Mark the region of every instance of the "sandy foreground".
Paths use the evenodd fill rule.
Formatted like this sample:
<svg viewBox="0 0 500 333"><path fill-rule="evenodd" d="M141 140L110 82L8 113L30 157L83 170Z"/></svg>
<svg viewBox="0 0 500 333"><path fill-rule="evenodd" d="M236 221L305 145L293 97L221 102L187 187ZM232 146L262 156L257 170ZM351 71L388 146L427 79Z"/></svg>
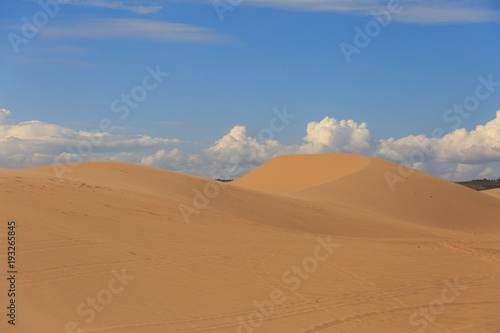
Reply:
<svg viewBox="0 0 500 333"><path fill-rule="evenodd" d="M160 169L123 163L96 162L65 166L66 173L58 178L53 167L18 170L0 170L0 260L2 278L0 284L1 332L51 333L76 332L227 332L234 333L271 332L299 333L314 332L500 332L500 195L496 189L483 193L383 160L347 154L283 156L275 158L241 178L228 184ZM16 221L15 297L7 296L11 284L7 271L8 221ZM8 323L9 303L15 298L15 326Z"/></svg>

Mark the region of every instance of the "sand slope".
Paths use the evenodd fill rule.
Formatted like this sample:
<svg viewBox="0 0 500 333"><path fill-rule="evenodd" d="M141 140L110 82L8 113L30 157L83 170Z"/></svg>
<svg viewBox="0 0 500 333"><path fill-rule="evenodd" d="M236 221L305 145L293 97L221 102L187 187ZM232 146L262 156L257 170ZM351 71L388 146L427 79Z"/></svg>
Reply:
<svg viewBox="0 0 500 333"><path fill-rule="evenodd" d="M498 198L500 198L500 189L493 189L489 190L481 191L481 193L485 194Z"/></svg>
<svg viewBox="0 0 500 333"><path fill-rule="evenodd" d="M397 165L381 160L344 154L278 157L231 184L226 185L201 178L159 169L122 163L83 163L61 178L56 177L51 167L22 170L0 170L0 212L4 225L0 233L6 233L6 220L16 220L18 227L18 322L14 329L2 319L0 332L323 332L495 332L499 327L500 293L497 288L500 278L499 203L497 199L418 172L396 185L395 193L386 185L385 172L397 170ZM0 234L0 263L6 263L5 234ZM7 280L1 279L0 290L8 290ZM420 308L431 312L432 317L419 315ZM443 309L434 309L442 298ZM7 298L2 291L1 303L5 304Z"/></svg>

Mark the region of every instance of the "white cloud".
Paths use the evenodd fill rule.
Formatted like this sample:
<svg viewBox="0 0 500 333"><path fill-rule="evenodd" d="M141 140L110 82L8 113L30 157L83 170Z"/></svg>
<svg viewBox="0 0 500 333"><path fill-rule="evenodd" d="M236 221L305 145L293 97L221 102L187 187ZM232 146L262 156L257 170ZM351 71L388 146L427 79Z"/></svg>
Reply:
<svg viewBox="0 0 500 333"><path fill-rule="evenodd" d="M307 134L303 139L308 143L299 148L305 153L340 152L346 152L361 153L370 148L371 134L367 128L366 123L359 124L352 120L344 120L338 121L327 116L321 122L310 122L307 127Z"/></svg>
<svg viewBox="0 0 500 333"><path fill-rule="evenodd" d="M164 7L157 5L142 5L131 4L130 5L131 1L120 1L112 0L114 1L102 0L69 0L66 4L86 6L100 7L112 9L127 10L139 14L145 14L156 13Z"/></svg>
<svg viewBox="0 0 500 333"><path fill-rule="evenodd" d="M373 156L394 161L401 161L409 159L413 154L424 155L426 160L434 160L435 156L434 146L435 144L435 139L428 138L424 135L419 135L417 136L411 135L409 136L398 139L393 138L377 140L372 143Z"/></svg>
<svg viewBox="0 0 500 333"><path fill-rule="evenodd" d="M56 25L51 25L44 28L40 33L44 36L62 38L85 38L94 39L117 38L133 38L143 40L149 40L161 42L217 43L230 41L229 37L220 35L210 29L191 25L154 20L144 19L118 18L111 19L99 19L83 20Z"/></svg>
<svg viewBox="0 0 500 333"><path fill-rule="evenodd" d="M299 154L337 152L357 153L409 164L418 169L451 180L464 180L478 178L499 178L500 172L487 163L500 162L500 110L496 114L496 118L484 125L478 126L473 130L458 129L440 138L429 138L423 135L384 139L374 139L365 122L360 124L352 120L337 120L328 116L319 122L313 121L308 124L302 145L287 145L275 140L265 140L249 135L246 126L235 126L226 134L207 148L192 151L197 144L173 139L156 138L142 135L115 135L111 130L103 133L99 131L77 131L57 125L36 121L17 122L9 111L0 108L0 168L19 168L49 165L55 161L59 163L78 162L83 152L87 160L104 160L137 163L212 178L236 178L246 173L275 156L290 154ZM187 153L181 147L188 145L194 146Z"/></svg>
<svg viewBox="0 0 500 333"><path fill-rule="evenodd" d="M470 164L459 164L456 168L449 170L445 173L440 175L441 178L452 180L462 180L487 179L495 179L500 176L500 172L495 171L493 168L482 165Z"/></svg>
<svg viewBox="0 0 500 333"><path fill-rule="evenodd" d="M248 4L252 5L273 7L297 10L312 11L322 11L343 12L366 13L380 6L381 1L377 0L362 0L358 1L344 0L246 0L241 4Z"/></svg>
<svg viewBox="0 0 500 333"><path fill-rule="evenodd" d="M293 146L286 146L274 140L260 141L259 138L248 136L246 126L234 126L229 133L225 135L208 148L199 151L194 153L182 153L179 149L167 150L160 150L156 153L142 158L141 163L146 165L171 169L177 171L186 172L213 178L225 178L225 174L233 178L240 176L265 162L271 158L280 155L290 153L296 153L296 148Z"/></svg>
<svg viewBox="0 0 500 333"><path fill-rule="evenodd" d="M404 162L418 169L435 174L441 174L437 167L441 164L449 163L460 164L455 168L442 174L445 179L466 179L467 175L475 174L478 178L485 169L484 165L487 163L500 161L500 111L497 111L495 118L484 125L477 126L474 130L458 129L439 138L429 138L425 135L409 136L398 139L392 138L373 141L371 147L372 151L370 155L398 162ZM479 170L480 165L483 169Z"/></svg>
<svg viewBox="0 0 500 333"><path fill-rule="evenodd" d="M0 109L0 125L8 125L15 124L16 122L16 121L12 116L11 112L5 109Z"/></svg>
<svg viewBox="0 0 500 333"><path fill-rule="evenodd" d="M141 164L156 167L161 167L164 165L175 166L179 167L180 163L187 162L187 155L183 154L176 148L169 151L165 149L160 149L155 153L151 155L147 156L141 158Z"/></svg>
<svg viewBox="0 0 500 333"><path fill-rule="evenodd" d="M428 24L453 24L483 22L500 21L500 12L492 9L494 1L484 0L477 0L473 1L463 0L446 1L440 0L399 0L403 10L400 14L395 15L394 19L402 22ZM357 1L343 0L244 0L241 5L250 5L272 7L292 10L307 11L321 11L370 16L373 11L379 11L387 8L387 4L393 2L397 3L397 1L389 0L361 0Z"/></svg>
<svg viewBox="0 0 500 333"><path fill-rule="evenodd" d="M476 129L469 132L464 129L458 129L446 135L441 139L436 142L436 162L464 162L472 164L496 161L500 160L500 111L497 111L496 118L484 125L477 126Z"/></svg>
<svg viewBox="0 0 500 333"><path fill-rule="evenodd" d="M439 4L429 3L417 3L410 5L404 10L399 15L395 16L395 20L410 23L435 24L450 24L473 23L500 21L500 12L496 10L492 10L487 8L481 8L468 6L463 2L458 1L453 3L443 3Z"/></svg>

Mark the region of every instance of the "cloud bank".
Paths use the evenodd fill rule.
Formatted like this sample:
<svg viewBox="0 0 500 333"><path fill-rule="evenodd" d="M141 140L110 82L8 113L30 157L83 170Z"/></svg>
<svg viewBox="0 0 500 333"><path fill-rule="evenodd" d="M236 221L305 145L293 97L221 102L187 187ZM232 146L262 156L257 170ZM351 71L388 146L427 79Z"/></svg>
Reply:
<svg viewBox="0 0 500 333"><path fill-rule="evenodd" d="M183 147L195 144L175 139L156 138L142 135L118 135L111 130L78 131L58 125L42 122L37 120L18 122L8 110L0 109L0 168L26 168L59 163L71 163L83 161L119 161L137 163L212 178L236 178L276 156L290 154L309 154L335 152L354 153L377 157L409 165L420 170L451 180L462 180L480 178L500 178L500 169L495 169L494 164L500 161L500 111L496 111L496 117L484 125L479 125L473 130L457 129L440 137L429 137L422 135L399 138L379 139L373 137L366 123L358 123L353 120L338 120L328 116L318 122L314 120L308 124L301 144L294 145L284 144L275 139L249 135L248 129L244 126L235 126L226 134L207 148L184 152Z"/></svg>
<svg viewBox="0 0 500 333"><path fill-rule="evenodd" d="M9 110L0 109L0 168L26 168L45 165L51 165L54 161L59 163L76 162L82 159L93 159L102 156L107 159L124 152L131 153L137 153L149 149L161 149L167 147L171 148L180 144L180 140L174 139L153 138L141 135L121 136L97 130L91 131L76 131L72 129L36 120L21 122L16 121Z"/></svg>

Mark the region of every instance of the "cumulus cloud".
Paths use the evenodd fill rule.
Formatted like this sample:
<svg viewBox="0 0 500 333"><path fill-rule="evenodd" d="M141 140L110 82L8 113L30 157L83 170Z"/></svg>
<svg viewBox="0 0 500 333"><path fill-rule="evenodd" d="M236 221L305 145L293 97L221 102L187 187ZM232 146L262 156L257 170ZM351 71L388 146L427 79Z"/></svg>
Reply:
<svg viewBox="0 0 500 333"><path fill-rule="evenodd" d="M219 160L223 160L229 163L239 164L251 161L255 161L258 163L266 160L271 156L275 156L283 146L277 140L260 140L247 134L247 128L244 126L235 126L231 131L220 139L212 146L204 151L204 155L209 156L214 156Z"/></svg>
<svg viewBox="0 0 500 333"><path fill-rule="evenodd" d="M16 122L16 120L12 117L11 112L5 109L0 109L0 125L8 125L15 124Z"/></svg>
<svg viewBox="0 0 500 333"><path fill-rule="evenodd" d="M436 162L465 162L470 164L496 161L500 160L500 111L497 111L496 118L484 125L477 126L476 129L469 132L464 129L458 129L446 135L441 139L436 142Z"/></svg>
<svg viewBox="0 0 500 333"><path fill-rule="evenodd" d="M179 149L175 148L170 150L164 149L160 149L155 153L141 158L140 162L145 165L162 168L163 167L168 166L172 168L179 169L183 164L187 162L188 158L188 154L183 154Z"/></svg>
<svg viewBox="0 0 500 333"><path fill-rule="evenodd" d="M273 139L263 139L261 135L251 136L245 126L236 125L226 134L207 148L185 151L181 148L190 144L177 139L168 139L139 135L117 135L111 128L107 131L77 131L64 127L39 121L17 122L9 111L2 109L0 113L0 168L16 168L31 167L56 163L78 162L82 159L132 162L212 178L237 178L272 158L280 155L343 152L360 154L382 158L405 164L426 172L452 180L464 180L478 178L495 178L500 176L500 172L487 163L500 162L500 110L496 114L496 118L484 125L479 125L473 130L458 129L439 138L430 138L424 135L412 135L401 138L378 139L373 137L366 123L359 123L353 120L338 120L328 116L319 122L313 121L308 124L301 144L293 145L285 144Z"/></svg>
<svg viewBox="0 0 500 333"><path fill-rule="evenodd" d="M458 164L458 166L449 170L445 173L440 175L442 178L452 180L462 180L485 179L483 178L490 179L497 178L500 176L500 172L495 171L493 168L482 165L470 164Z"/></svg>
<svg viewBox="0 0 500 333"><path fill-rule="evenodd" d="M469 179L475 177L481 178L497 176L493 169L483 166L488 163L500 161L500 111L497 111L495 118L484 125L479 125L473 130L457 129L439 138L430 138L424 135L412 135L398 139L392 138L386 139L372 140L370 155L406 164L426 172L441 176L446 179L459 180ZM449 163L457 165L453 169L443 172L437 167Z"/></svg>
<svg viewBox="0 0 500 333"><path fill-rule="evenodd" d="M359 124L352 120L344 120L338 121L334 118L329 118L328 116L319 122L310 122L307 127L307 135L302 139L308 143L300 147L300 150L306 153L341 152L362 153L370 148L371 134L367 127L366 123Z"/></svg>
<svg viewBox="0 0 500 333"><path fill-rule="evenodd" d="M398 139L393 138L376 140L376 142L372 142L372 155L376 157L396 161L404 161L410 159L410 157L417 162L417 154L420 158L417 163L422 163L422 160L428 161L435 159L435 147L436 140L432 138L429 138L424 135L419 135L417 136L412 135ZM412 162L412 165L414 168L416 163ZM421 157L423 154L424 158Z"/></svg>
<svg viewBox="0 0 500 333"><path fill-rule="evenodd" d="M273 157L284 154L297 152L293 146L288 147L275 140L262 140L248 135L246 126L234 126L229 133L225 135L211 146L195 153L186 154L177 149L169 150L160 150L155 154L142 158L141 162L146 165L165 168L169 168L178 171L187 172L214 178L221 178L236 177L240 176L265 162Z"/></svg>

